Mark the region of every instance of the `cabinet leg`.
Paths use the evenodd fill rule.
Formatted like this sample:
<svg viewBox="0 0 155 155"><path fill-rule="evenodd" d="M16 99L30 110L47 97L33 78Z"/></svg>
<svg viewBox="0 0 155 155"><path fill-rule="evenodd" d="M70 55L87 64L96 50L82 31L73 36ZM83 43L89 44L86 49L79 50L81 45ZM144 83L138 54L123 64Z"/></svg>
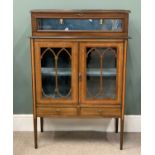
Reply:
<svg viewBox="0 0 155 155"><path fill-rule="evenodd" d="M43 131L43 126L44 122L43 117L40 117L40 129L42 133Z"/></svg>
<svg viewBox="0 0 155 155"><path fill-rule="evenodd" d="M119 118L115 118L115 133L118 133L118 128Z"/></svg>
<svg viewBox="0 0 155 155"><path fill-rule="evenodd" d="M121 117L120 130L120 150L123 150L123 146L124 132L124 118L122 119Z"/></svg>
<svg viewBox="0 0 155 155"><path fill-rule="evenodd" d="M38 147L37 134L37 117L35 117L34 120L34 144L36 150Z"/></svg>

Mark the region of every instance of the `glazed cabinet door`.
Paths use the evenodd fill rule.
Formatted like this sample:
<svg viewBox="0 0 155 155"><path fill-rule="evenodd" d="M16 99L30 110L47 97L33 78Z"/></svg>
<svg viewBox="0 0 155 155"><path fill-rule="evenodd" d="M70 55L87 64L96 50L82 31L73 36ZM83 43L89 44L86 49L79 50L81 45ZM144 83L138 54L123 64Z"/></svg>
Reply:
<svg viewBox="0 0 155 155"><path fill-rule="evenodd" d="M36 94L37 104L77 104L78 100L78 68L78 55L77 50L78 48L77 43L73 42L60 42L48 39L48 41L46 40L41 39L41 41L35 41L34 45L35 49L35 55L36 87Z"/></svg>
<svg viewBox="0 0 155 155"><path fill-rule="evenodd" d="M80 77L80 87L79 91L80 97L80 103L83 104L120 104L121 100L122 83L123 51L123 42L117 41L106 41L102 42L101 41L97 42L91 42L81 43L80 46Z"/></svg>

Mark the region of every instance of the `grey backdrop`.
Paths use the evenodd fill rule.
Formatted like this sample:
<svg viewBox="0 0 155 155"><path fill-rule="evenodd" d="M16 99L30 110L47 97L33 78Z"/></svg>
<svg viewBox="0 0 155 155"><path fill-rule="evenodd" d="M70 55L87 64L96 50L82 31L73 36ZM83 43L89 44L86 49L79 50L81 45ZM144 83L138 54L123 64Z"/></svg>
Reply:
<svg viewBox="0 0 155 155"><path fill-rule="evenodd" d="M141 13L141 1L139 0L79 0L23 0L25 1L18 0L14 0L14 15L13 13L14 21L14 28L13 26L14 34L14 58L13 56L14 62L13 66L14 72L13 78L14 88L13 86L14 92L14 103L13 110L14 114L28 114L32 113L32 100L31 77L31 64L30 57L29 38L28 38L31 34L31 27L30 10L35 9L126 9L131 10L130 18L129 23L129 35L133 38L129 42L128 54L127 61L127 75L126 98L126 107L125 105L126 114L141 114Z"/></svg>

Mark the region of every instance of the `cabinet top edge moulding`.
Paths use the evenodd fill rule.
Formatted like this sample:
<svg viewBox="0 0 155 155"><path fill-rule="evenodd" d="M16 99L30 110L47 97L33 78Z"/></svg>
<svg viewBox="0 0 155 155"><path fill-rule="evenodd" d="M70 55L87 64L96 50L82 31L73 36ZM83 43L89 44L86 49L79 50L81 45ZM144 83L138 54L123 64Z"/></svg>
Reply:
<svg viewBox="0 0 155 155"><path fill-rule="evenodd" d="M121 12L126 13L131 13L131 11L129 10L117 10L119 9L113 10L108 10L104 9L106 10L100 9L95 10L97 9L78 9L80 10L72 9L35 9L30 11L31 13L36 12L38 13L39 12L47 13L46 12L48 13L53 12L57 12L55 13L60 12L72 12L70 13L75 12L81 12L79 13L83 12L87 13L88 12L101 12L99 13L103 12L107 12L110 13L110 12L114 13L112 12L123 13Z"/></svg>
<svg viewBox="0 0 155 155"><path fill-rule="evenodd" d="M123 39L127 39L129 38L128 33L128 18L130 11L128 10L31 10L32 28L32 37L36 38L37 37L62 37L66 36L70 38L86 38L88 37L108 39L111 38L118 39L122 38Z"/></svg>

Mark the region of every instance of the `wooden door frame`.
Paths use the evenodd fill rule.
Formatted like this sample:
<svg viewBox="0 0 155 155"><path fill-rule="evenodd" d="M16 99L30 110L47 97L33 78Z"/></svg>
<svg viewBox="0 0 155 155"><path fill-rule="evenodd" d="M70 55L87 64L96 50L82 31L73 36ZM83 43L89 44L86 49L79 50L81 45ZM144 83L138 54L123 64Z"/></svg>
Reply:
<svg viewBox="0 0 155 155"><path fill-rule="evenodd" d="M98 104L113 104L118 105L116 104L121 104L122 85L122 81L123 67L123 49L124 45L123 41L121 41L119 42L114 40L112 41L109 40L107 43L107 41L99 42L96 41L92 42L81 42L80 45L79 50L80 48L79 61L79 72L81 76L81 80L79 82L79 94L80 104L93 104L91 105ZM86 53L85 51L86 47L116 47L118 52L117 59L117 76L116 81L117 79L116 86L116 99L86 99L86 61L85 56L86 58Z"/></svg>
<svg viewBox="0 0 155 155"><path fill-rule="evenodd" d="M72 104L70 105L77 104L78 102L78 90L77 92L78 86L78 58L77 60L78 54L78 43L76 42L60 41L56 41L52 39L49 39L48 43L47 40L45 43L44 39L40 39L40 41L36 41L34 42L35 52L35 75L37 80L35 81L36 85L36 100L37 104L47 105L52 104L52 105L55 104L57 105L62 104ZM72 91L71 95L71 99L67 99L63 98L58 99L50 98L42 99L42 94L41 87L42 89L41 75L41 71L40 52L40 48L43 47L52 47L71 48L72 50L71 67L72 72L71 77L71 87Z"/></svg>

